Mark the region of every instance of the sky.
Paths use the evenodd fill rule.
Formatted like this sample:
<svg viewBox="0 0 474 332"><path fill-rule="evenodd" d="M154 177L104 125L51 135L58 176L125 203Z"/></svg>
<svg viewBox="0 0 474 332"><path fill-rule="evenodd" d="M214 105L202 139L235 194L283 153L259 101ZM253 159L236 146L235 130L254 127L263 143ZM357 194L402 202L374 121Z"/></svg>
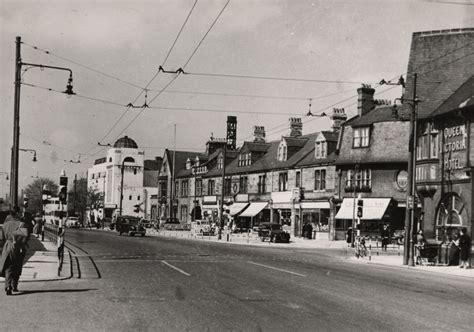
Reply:
<svg viewBox="0 0 474 332"><path fill-rule="evenodd" d="M209 137L224 137L227 115L238 116L237 142L252 140L253 126L265 126L268 140L275 140L288 133L288 118L302 117L304 134L329 129L329 119L325 117L306 117L310 102L312 114L329 113L333 107L344 108L349 117L356 115L357 89L363 82L376 88L375 98L392 100L401 95L401 87L376 85L381 79L394 80L406 72L412 32L474 26L474 1L383 1L229 0L195 0L157 1L126 0L78 1L66 0L12 1L0 0L0 197L9 192L9 183L4 172L10 173L13 130L15 59L15 37L22 37L21 54L23 62L68 68L72 70L75 96L69 98L60 92L65 90L69 73L64 71L23 66L20 105L20 148L37 150L37 162L32 162L32 153L20 151L19 188L23 188L37 177L46 177L57 180L63 168L69 177L84 177L95 159L105 156L106 150L97 144L112 144L120 137L127 135L135 140L148 160L163 155L165 148L202 152ZM186 74L157 73L160 65L168 72L183 68ZM146 103L150 108L127 108L129 102L138 107Z"/></svg>

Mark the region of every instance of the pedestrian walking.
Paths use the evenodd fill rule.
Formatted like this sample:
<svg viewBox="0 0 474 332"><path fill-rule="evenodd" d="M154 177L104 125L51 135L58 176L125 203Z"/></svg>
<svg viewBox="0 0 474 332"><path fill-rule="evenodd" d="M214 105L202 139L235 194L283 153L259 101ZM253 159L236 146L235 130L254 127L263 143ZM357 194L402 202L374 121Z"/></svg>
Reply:
<svg viewBox="0 0 474 332"><path fill-rule="evenodd" d="M350 227L347 229L346 236L346 241L349 247L352 242L352 234L353 230L352 227Z"/></svg>
<svg viewBox="0 0 474 332"><path fill-rule="evenodd" d="M0 265L0 276L5 278L5 289L6 295L12 295L12 292L18 292L18 284L22 271L23 262L26 254L27 245L30 234L28 227L22 221L18 215L19 211L19 207L14 207L11 211L9 216L5 220L3 227L2 240L4 243Z"/></svg>
<svg viewBox="0 0 474 332"><path fill-rule="evenodd" d="M42 219L40 213L36 213L35 217L34 218L34 222L33 233L36 238L38 238L41 232L42 226Z"/></svg>
<svg viewBox="0 0 474 332"><path fill-rule="evenodd" d="M387 247L390 239L390 232L389 228L387 224L384 224L381 232L382 244L382 250L383 250L387 251Z"/></svg>
<svg viewBox="0 0 474 332"><path fill-rule="evenodd" d="M467 233L467 227L466 229L465 227L461 229L461 235L459 238L460 255L461 263L460 268L466 268L466 269L470 268L470 264L469 259L470 261L471 245L471 239Z"/></svg>

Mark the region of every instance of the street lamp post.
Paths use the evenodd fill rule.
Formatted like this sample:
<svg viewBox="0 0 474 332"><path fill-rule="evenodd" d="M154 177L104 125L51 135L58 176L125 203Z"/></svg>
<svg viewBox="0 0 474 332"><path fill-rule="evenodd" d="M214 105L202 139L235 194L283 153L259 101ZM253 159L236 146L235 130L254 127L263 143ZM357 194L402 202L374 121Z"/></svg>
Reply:
<svg viewBox="0 0 474 332"><path fill-rule="evenodd" d="M48 66L39 64L23 63L21 59L21 37L17 36L16 39L15 80L14 101L13 135L13 140L11 160L10 191L12 206L18 206L18 180L19 158L20 115L20 101L21 75L22 65L33 67L45 68L68 71L70 73L67 86L64 93L69 96L74 95L72 83L72 73L71 69L60 67Z"/></svg>
<svg viewBox="0 0 474 332"><path fill-rule="evenodd" d="M121 177L120 196L120 207L119 209L120 213L120 217L122 214L123 194L123 190L124 174L124 164L127 162L134 162L133 158L129 157L127 157L122 161L121 168Z"/></svg>

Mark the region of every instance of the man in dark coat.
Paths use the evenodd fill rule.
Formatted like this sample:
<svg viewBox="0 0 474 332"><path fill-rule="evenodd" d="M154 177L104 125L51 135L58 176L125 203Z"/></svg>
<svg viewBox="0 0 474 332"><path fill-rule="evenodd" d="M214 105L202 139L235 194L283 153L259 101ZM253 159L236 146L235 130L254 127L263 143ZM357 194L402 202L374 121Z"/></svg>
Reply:
<svg viewBox="0 0 474 332"><path fill-rule="evenodd" d="M460 253L461 263L460 268L470 268L470 264L469 259L470 261L471 245L471 239L467 233L467 228L462 228L461 233L461 235L459 239L459 243Z"/></svg>
<svg viewBox="0 0 474 332"><path fill-rule="evenodd" d="M11 212L11 214L6 218L3 226L2 241L4 243L1 260L0 261L0 276L5 278L5 289L6 295L12 295L12 291L18 292L18 283L22 270L23 263L26 253L26 243L20 243L19 239L22 235L20 234L25 234L26 242L29 238L30 231L20 219L18 215L19 210L16 206Z"/></svg>

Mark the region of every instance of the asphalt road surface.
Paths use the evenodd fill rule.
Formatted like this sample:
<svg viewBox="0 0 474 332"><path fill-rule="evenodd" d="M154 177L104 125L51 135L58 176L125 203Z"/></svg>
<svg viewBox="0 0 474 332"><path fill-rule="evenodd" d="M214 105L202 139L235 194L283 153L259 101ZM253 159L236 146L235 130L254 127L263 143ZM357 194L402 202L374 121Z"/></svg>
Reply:
<svg viewBox="0 0 474 332"><path fill-rule="evenodd" d="M217 331L230 330L253 331L279 331L410 330L442 330L454 331L474 329L474 284L472 279L398 268L355 263L341 250L296 249L246 246L171 238L118 236L115 232L87 230L67 230L67 245L73 252L73 278L64 281L24 283L19 286L24 293L7 298L3 296L0 306L1 330L65 331L70 330L155 331Z"/></svg>

